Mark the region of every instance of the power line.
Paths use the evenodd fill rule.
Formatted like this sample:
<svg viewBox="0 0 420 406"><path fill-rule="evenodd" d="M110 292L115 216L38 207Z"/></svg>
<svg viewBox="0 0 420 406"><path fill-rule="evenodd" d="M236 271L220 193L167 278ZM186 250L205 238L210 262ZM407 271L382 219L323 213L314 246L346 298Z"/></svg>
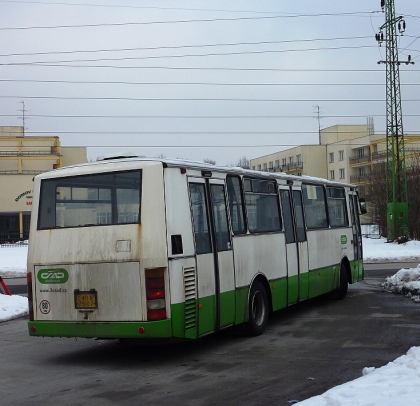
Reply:
<svg viewBox="0 0 420 406"><path fill-rule="evenodd" d="M0 28L0 31L21 30L46 29L80 28L114 27L129 26L163 25L168 24L202 23L211 22L221 22L244 21L269 20L287 18L296 18L327 17L340 17L369 16L371 12L360 12L356 13L330 13L308 14L294 14L251 17L220 18L202 19L177 20L167 21L128 22L118 23L79 24L71 25L39 26L13 27L4 27Z"/></svg>
<svg viewBox="0 0 420 406"><path fill-rule="evenodd" d="M261 83L253 82L249 83L245 82L234 83L218 82L143 82L121 81L77 81L73 80L27 79L0 79L0 82L32 83L47 83L70 84L99 84L101 85L106 84L115 85L166 85L184 85L223 86L294 86L292 87L300 86L348 86L352 87L357 86L384 86L383 83L307 83L283 83L269 82ZM400 86L419 86L420 83L404 83Z"/></svg>
<svg viewBox="0 0 420 406"><path fill-rule="evenodd" d="M112 52L117 52L159 50L194 48L219 47L222 46L237 46L260 45L266 45L285 44L303 42L333 41L348 40L367 39L372 38L369 36L361 36L357 37L347 37L327 38L309 39L293 40L271 41L245 42L209 44L190 45L170 46L148 47L121 48L109 49L83 50L59 51L24 53L1 54L2 57L19 56L53 55L62 54L85 53Z"/></svg>
<svg viewBox="0 0 420 406"><path fill-rule="evenodd" d="M147 102L156 101L214 101L237 102L311 102L313 103L320 102L384 102L384 99L264 99L242 98L151 98L143 97L145 98L127 97L98 97L90 96L92 97L52 96L31 96L1 95L0 98L6 99L8 98L16 99L14 98L25 99L39 99L62 100L90 100L113 101L149 101ZM419 102L420 99L405 99L405 102Z"/></svg>
<svg viewBox="0 0 420 406"><path fill-rule="evenodd" d="M318 135L318 131L258 131L260 130L252 131L119 131L65 131L60 130L56 131L28 131L27 134L49 134L66 135L64 134L79 135L81 134L86 135L172 135L176 136L185 135L293 135ZM354 134L354 131L339 131L334 134ZM404 135L409 135L420 134L420 131L407 131Z"/></svg>
<svg viewBox="0 0 420 406"><path fill-rule="evenodd" d="M41 65L52 66L49 64L59 64L87 62L122 61L129 61L148 60L172 58L200 57L219 56L248 55L275 53L274 54L293 52L301 52L333 50L361 49L364 48L377 48L373 45L363 45L361 46L345 46L335 47L313 48L278 50L243 51L199 54L166 55L160 55L140 57L129 57L107 58L82 59L51 61L42 61L20 62L2 63L1 66L13 66L36 65Z"/></svg>
<svg viewBox="0 0 420 406"><path fill-rule="evenodd" d="M159 69L164 70L181 70L204 71L228 71L235 72L239 71L244 72L331 72L354 73L360 72L361 73L374 73L383 72L383 69L316 69L294 68L242 68L220 67L198 67L188 66L184 67L180 66L128 66L106 65L63 65L65 64L58 65L43 63L44 64L23 65L27 67L59 67L82 68L101 68L124 69L134 69L138 70L143 69L147 70L151 69L155 70ZM419 72L420 69L410 69L405 72ZM4 65L0 63L0 67Z"/></svg>
<svg viewBox="0 0 420 406"><path fill-rule="evenodd" d="M26 117L35 118L55 118L59 119L72 118L84 118L107 119L286 119L294 119L313 118L313 116L299 115L242 115L220 116L222 115L198 115L194 116L188 115L113 115L79 115L75 114L69 115L59 115L37 114L31 114ZM323 115L323 118L365 118L367 115ZM371 117L385 117L385 114L370 114ZM0 117L14 117L14 114L0 114ZM420 117L420 114L404 114L408 117Z"/></svg>

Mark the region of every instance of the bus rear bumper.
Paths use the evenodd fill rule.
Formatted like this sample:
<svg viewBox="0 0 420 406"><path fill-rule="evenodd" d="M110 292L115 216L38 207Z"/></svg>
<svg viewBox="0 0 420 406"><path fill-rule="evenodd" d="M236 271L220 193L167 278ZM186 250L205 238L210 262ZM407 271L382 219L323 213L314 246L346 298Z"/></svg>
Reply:
<svg viewBox="0 0 420 406"><path fill-rule="evenodd" d="M29 336L55 337L71 337L94 338L112 339L127 338L168 338L173 336L172 331L171 319L165 319L165 320L149 322L68 322L48 321L28 321Z"/></svg>

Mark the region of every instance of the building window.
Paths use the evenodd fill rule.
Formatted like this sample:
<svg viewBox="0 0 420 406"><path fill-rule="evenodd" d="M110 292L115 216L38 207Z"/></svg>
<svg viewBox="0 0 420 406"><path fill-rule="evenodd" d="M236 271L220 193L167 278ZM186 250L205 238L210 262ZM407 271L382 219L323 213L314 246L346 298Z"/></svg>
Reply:
<svg viewBox="0 0 420 406"><path fill-rule="evenodd" d="M334 152L330 152L329 155L329 163L334 163Z"/></svg>
<svg viewBox="0 0 420 406"><path fill-rule="evenodd" d="M293 157L289 157L289 163L291 166L294 162L294 157L292 156Z"/></svg>
<svg viewBox="0 0 420 406"><path fill-rule="evenodd" d="M302 176L302 172L298 172L297 175L298 176Z"/></svg>
<svg viewBox="0 0 420 406"><path fill-rule="evenodd" d="M344 160L344 150L340 150L339 153L339 159L340 161Z"/></svg>
<svg viewBox="0 0 420 406"><path fill-rule="evenodd" d="M269 164L269 169L273 169L273 161L270 161Z"/></svg>
<svg viewBox="0 0 420 406"><path fill-rule="evenodd" d="M340 179L344 179L345 177L345 169L341 168L340 171Z"/></svg>
<svg viewBox="0 0 420 406"><path fill-rule="evenodd" d="M261 164L259 164L258 167L258 171L261 171Z"/></svg>
<svg viewBox="0 0 420 406"><path fill-rule="evenodd" d="M286 166L286 158L283 158L282 161L282 166Z"/></svg>
<svg viewBox="0 0 420 406"><path fill-rule="evenodd" d="M335 179L335 175L334 170L330 170L330 180L334 180Z"/></svg>
<svg viewBox="0 0 420 406"><path fill-rule="evenodd" d="M264 163L263 166L263 170L266 171L267 171L267 163Z"/></svg>
<svg viewBox="0 0 420 406"><path fill-rule="evenodd" d="M358 156L359 158L364 157L364 148L359 148L358 151Z"/></svg>
<svg viewBox="0 0 420 406"><path fill-rule="evenodd" d="M303 163L302 162L301 158L301 154L298 154L296 157L298 165L299 164Z"/></svg>
<svg viewBox="0 0 420 406"><path fill-rule="evenodd" d="M279 168L280 164L279 166L279 160L276 160L275 163L275 168Z"/></svg>
<svg viewBox="0 0 420 406"><path fill-rule="evenodd" d="M252 170L255 170L255 166L252 166Z"/></svg>

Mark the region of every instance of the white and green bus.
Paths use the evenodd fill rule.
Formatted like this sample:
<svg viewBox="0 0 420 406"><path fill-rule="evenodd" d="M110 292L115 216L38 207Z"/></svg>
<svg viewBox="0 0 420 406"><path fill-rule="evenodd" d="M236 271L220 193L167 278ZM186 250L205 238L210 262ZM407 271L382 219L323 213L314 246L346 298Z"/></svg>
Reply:
<svg viewBox="0 0 420 406"><path fill-rule="evenodd" d="M131 157L119 157L55 170L35 177L28 256L29 334L33 336L139 339L177 338L194 339L230 326L241 325L249 335L259 335L266 329L269 313L298 302L331 292L338 300L345 297L349 285L364 278L358 196L354 186L316 178L220 167L200 163Z"/></svg>

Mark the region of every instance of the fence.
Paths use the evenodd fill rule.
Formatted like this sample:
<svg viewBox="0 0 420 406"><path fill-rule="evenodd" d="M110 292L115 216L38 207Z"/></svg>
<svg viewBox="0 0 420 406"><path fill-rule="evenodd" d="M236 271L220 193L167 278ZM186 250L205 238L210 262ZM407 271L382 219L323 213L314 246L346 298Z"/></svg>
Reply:
<svg viewBox="0 0 420 406"><path fill-rule="evenodd" d="M27 246L28 242L29 232L27 231L23 232L22 234L16 231L11 231L9 232L0 232L0 247L16 247Z"/></svg>

